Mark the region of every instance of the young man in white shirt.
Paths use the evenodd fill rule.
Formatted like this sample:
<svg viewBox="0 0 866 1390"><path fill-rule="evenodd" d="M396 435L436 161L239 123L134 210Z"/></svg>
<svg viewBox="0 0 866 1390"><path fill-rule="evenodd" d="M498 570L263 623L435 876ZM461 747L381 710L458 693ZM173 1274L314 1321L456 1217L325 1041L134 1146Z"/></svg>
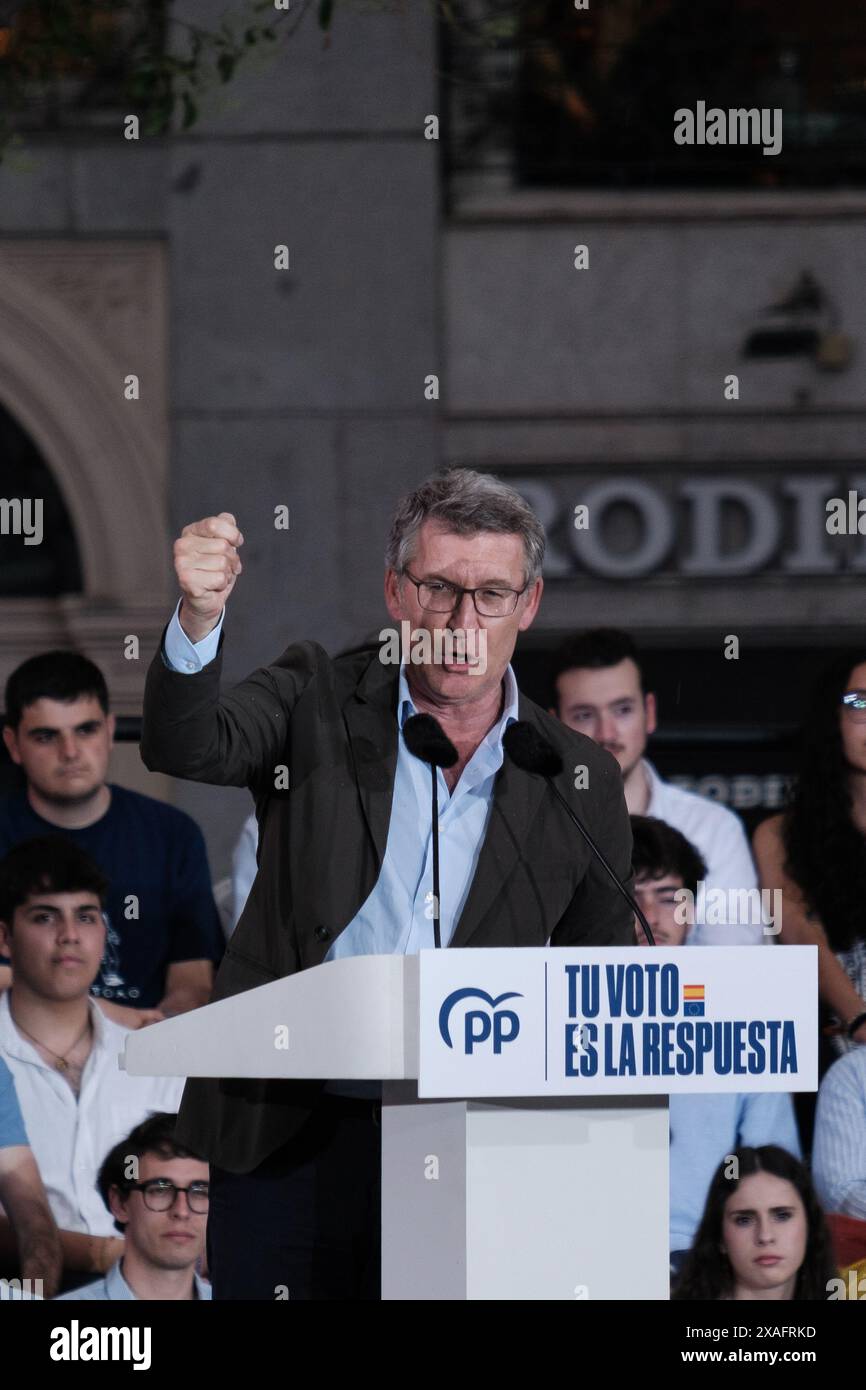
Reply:
<svg viewBox="0 0 866 1390"><path fill-rule="evenodd" d="M180 1078L134 1077L119 1069L118 1058L129 1030L107 1018L88 992L102 961L106 932L103 909L108 884L94 863L71 841L59 836L26 841L13 848L0 863L0 947L12 960L13 986L0 997L0 1051L13 1075L27 1133L60 1235L66 1277L105 1274L124 1248L96 1190L97 1172L108 1150L151 1111L177 1111L184 1083Z"/></svg>
<svg viewBox="0 0 866 1390"><path fill-rule="evenodd" d="M757 874L742 823L729 808L664 781L644 755L648 739L657 727L656 695L645 691L636 645L627 633L614 629L596 629L572 639L559 653L554 669L552 713L571 728L590 737L617 758L623 773L625 797L630 814L654 817L674 827L698 849L707 867L703 897L696 898L696 920L689 938L689 943L734 945L772 943L777 924L761 919Z"/></svg>
<svg viewBox="0 0 866 1390"><path fill-rule="evenodd" d="M145 1300L175 1301L212 1299L212 1288L196 1271L196 1263L203 1256L209 1199L209 1165L177 1144L174 1135L176 1114L154 1114L116 1144L104 1160L98 1176L99 1192L125 1242L124 1253L102 1280L62 1295L61 1300L116 1301Z"/></svg>

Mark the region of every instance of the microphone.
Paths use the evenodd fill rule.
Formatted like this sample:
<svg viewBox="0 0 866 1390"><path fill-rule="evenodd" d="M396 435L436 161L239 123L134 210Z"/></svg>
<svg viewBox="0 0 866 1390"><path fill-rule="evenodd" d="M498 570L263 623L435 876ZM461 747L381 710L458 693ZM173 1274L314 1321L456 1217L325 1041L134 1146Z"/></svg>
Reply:
<svg viewBox="0 0 866 1390"><path fill-rule="evenodd" d="M440 920L439 843L437 767L452 767L458 760L458 752L434 717L425 713L414 715L407 719L403 728L403 737L409 752L421 760L430 764L432 781L433 886L433 920L434 948L441 949Z"/></svg>
<svg viewBox="0 0 866 1390"><path fill-rule="evenodd" d="M588 830L576 815L552 779L563 770L563 761L556 748L528 721L516 721L508 727L503 736L503 746L513 762L523 771L545 777L550 788L622 896L630 906L640 922L650 946L656 945L652 931L641 909L625 887L605 857Z"/></svg>

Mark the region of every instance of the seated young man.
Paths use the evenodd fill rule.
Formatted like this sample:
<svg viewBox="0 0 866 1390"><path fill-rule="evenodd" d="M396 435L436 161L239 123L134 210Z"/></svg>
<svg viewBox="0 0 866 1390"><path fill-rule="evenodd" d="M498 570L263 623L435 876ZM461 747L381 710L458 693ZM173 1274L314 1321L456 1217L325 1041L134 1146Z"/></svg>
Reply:
<svg viewBox="0 0 866 1390"><path fill-rule="evenodd" d="M209 1198L209 1173L208 1164L178 1145L174 1137L176 1114L154 1114L113 1147L100 1168L97 1187L124 1240L124 1253L101 1280L60 1296L64 1300L178 1300L211 1299L211 1287L194 1269L203 1254Z"/></svg>
<svg viewBox="0 0 866 1390"><path fill-rule="evenodd" d="M122 1244L95 1188L100 1163L114 1144L151 1111L177 1111L184 1083L181 1078L137 1077L119 1069L118 1059L129 1031L106 1017L89 993L104 954L106 929L102 911L108 885L99 870L76 845L60 836L18 844L0 863L0 946L12 960L13 985L0 996L0 1052L12 1072L26 1130L60 1235L66 1275L104 1274L122 1252ZM7 1220L0 1218L0 1239Z"/></svg>
<svg viewBox="0 0 866 1390"><path fill-rule="evenodd" d="M646 687L639 651L630 635L617 629L595 629L573 637L562 649L555 663L550 712L571 728L593 739L616 758L622 770L626 803L630 814L656 818L674 827L696 847L705 862L704 879L709 902L721 891L727 906L726 920L718 921L712 910L696 920L688 944L765 944L773 941L757 908L758 877L742 822L732 810L709 798L694 793L663 779L646 755L648 741L656 729L658 713L656 695ZM743 922L742 903L749 905Z"/></svg>
<svg viewBox="0 0 866 1390"><path fill-rule="evenodd" d="M677 1274L690 1248L701 1219L712 1179L722 1159L744 1145L756 1148L773 1143L800 1159L801 1149L792 1098L787 1093L731 1094L683 1094L670 1096L670 1244L672 1272ZM632 815L635 897L648 921L658 947L683 946L688 926L683 899L676 896L683 888L696 895L698 881L706 876L705 864L695 847L678 831L659 819ZM647 945L646 935L636 919L635 925L637 945Z"/></svg>
<svg viewBox="0 0 866 1390"><path fill-rule="evenodd" d="M59 1285L62 1262L59 1236L33 1154L30 1148L11 1072L0 1057L0 1202L9 1215L4 1241L0 1243L0 1273L28 1282L32 1292L37 1281L42 1285L42 1296L51 1298Z"/></svg>
<svg viewBox="0 0 866 1390"><path fill-rule="evenodd" d="M213 894L206 850L201 831L189 815L161 801L106 781L114 731L106 683L100 669L81 654L57 650L32 657L12 672L7 682L4 739L10 756L27 777L25 789L0 799L0 856L25 839L53 834L67 835L97 864L110 883L106 909L108 937L105 957L91 990L108 1016L130 1028L208 1004L215 971L224 951L224 938ZM9 964L0 962L0 990L9 984Z"/></svg>

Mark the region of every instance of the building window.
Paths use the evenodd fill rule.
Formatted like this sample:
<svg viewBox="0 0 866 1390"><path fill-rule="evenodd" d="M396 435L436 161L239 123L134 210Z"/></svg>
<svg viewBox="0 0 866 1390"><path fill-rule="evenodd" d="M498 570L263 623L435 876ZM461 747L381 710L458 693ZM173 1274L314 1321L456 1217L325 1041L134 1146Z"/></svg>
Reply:
<svg viewBox="0 0 866 1390"><path fill-rule="evenodd" d="M845 0L695 0L604 0L581 11L563 0L459 0L456 20L443 24L443 91L447 122L446 162L454 192L495 188L800 188L863 187L866 182L866 11ZM753 121L730 119L709 131L712 110L767 112L766 132L773 112L779 110L780 149L770 154ZM676 142L674 113L685 108L695 113L694 142ZM699 130L711 137L701 144Z"/></svg>

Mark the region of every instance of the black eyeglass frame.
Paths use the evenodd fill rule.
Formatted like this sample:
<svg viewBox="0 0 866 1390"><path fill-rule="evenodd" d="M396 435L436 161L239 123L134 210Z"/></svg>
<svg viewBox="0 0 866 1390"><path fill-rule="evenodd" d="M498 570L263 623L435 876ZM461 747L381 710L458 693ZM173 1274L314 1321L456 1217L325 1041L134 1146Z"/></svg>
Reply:
<svg viewBox="0 0 866 1390"><path fill-rule="evenodd" d="M414 584L418 593L419 606L426 612L453 613L463 600L463 596L470 593L477 615L487 617L502 617L511 616L516 610L518 600L530 586L529 580L519 591L507 586L480 585L475 588L468 588L443 580L435 581L444 585L451 589L455 595L455 600L449 609L429 609L424 606L420 598L420 588L434 581L416 579L406 568L399 572ZM514 595L513 607L506 613L496 614L482 613L478 606L477 593L490 588L495 588L501 592Z"/></svg>
<svg viewBox="0 0 866 1390"><path fill-rule="evenodd" d="M209 1206L209 1183L201 1181L189 1184L184 1188L166 1179L149 1179L144 1182L128 1183L123 1185L121 1191L141 1191L145 1205L151 1211L170 1211L176 1203L179 1192L185 1194L189 1210L194 1214L205 1214ZM158 1185L163 1185L161 1189L164 1193L169 1187L173 1194L171 1200L165 1207L152 1207L148 1199L149 1193L153 1193ZM197 1211L192 1205L189 1195L191 1191L197 1196L203 1196L205 1201L205 1211ZM200 1188L205 1188L203 1195Z"/></svg>

